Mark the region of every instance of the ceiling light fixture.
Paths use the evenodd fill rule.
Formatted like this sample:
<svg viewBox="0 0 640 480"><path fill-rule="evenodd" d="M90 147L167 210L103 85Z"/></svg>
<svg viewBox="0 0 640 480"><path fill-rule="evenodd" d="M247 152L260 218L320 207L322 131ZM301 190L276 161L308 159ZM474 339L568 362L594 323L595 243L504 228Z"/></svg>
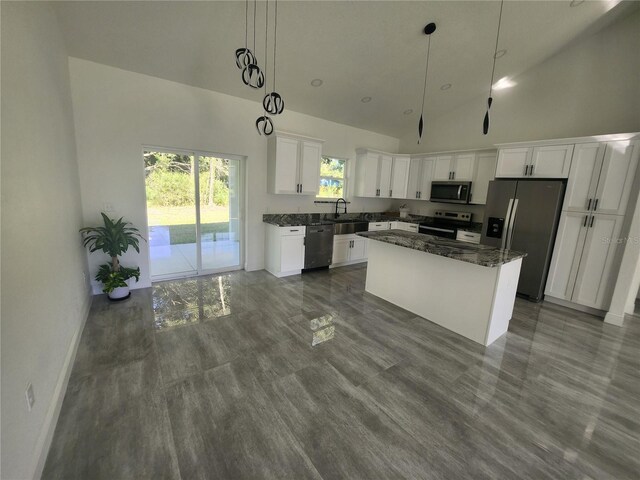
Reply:
<svg viewBox="0 0 640 480"><path fill-rule="evenodd" d="M321 86L323 84L323 80L316 78L317 79L313 79L310 83L312 86L317 87Z"/></svg>
<svg viewBox="0 0 640 480"><path fill-rule="evenodd" d="M516 85L517 83L513 81L508 77L503 77L494 84L493 87L494 90L500 90L510 88Z"/></svg>
<svg viewBox="0 0 640 480"><path fill-rule="evenodd" d="M282 113L284 109L284 101L281 96L281 95L276 92L276 62L277 40L277 21L278 5L277 0L275 0L274 23L274 36L273 59L273 63L272 67L273 71L273 86L272 84L273 91L270 93L265 95L263 99L263 106L265 111L273 115L277 115Z"/></svg>
<svg viewBox="0 0 640 480"><path fill-rule="evenodd" d="M493 101L492 96L493 83L495 71L496 57L498 50L498 46L500 30L503 8L504 0L501 0L496 39L494 51L493 62L489 95L487 102L487 109L484 117L483 124L483 134L485 135L488 133L490 120L489 119L489 112Z"/></svg>
<svg viewBox="0 0 640 480"><path fill-rule="evenodd" d="M418 144L420 144L422 139L424 123L424 106L426 94L429 60L430 48L431 34L435 32L436 28L436 23L429 23L424 27L424 32L428 37L428 41L425 72L421 113L418 126Z"/></svg>
<svg viewBox="0 0 640 480"><path fill-rule="evenodd" d="M445 91L451 88L452 84L448 83L444 84L439 88L444 91Z"/></svg>
<svg viewBox="0 0 640 480"><path fill-rule="evenodd" d="M372 99L372 97L368 96L366 96L361 99L362 104L363 103L369 103Z"/></svg>
<svg viewBox="0 0 640 480"><path fill-rule="evenodd" d="M413 113L413 109L408 109L404 111L403 114L406 115L411 115L409 114Z"/></svg>
<svg viewBox="0 0 640 480"><path fill-rule="evenodd" d="M252 61L253 61L245 66L242 73L242 79L245 85L255 89L263 88L265 81L264 73L258 65L257 59L254 53ZM253 46L253 50L255 53L256 35L256 20L257 0L254 0L254 8L253 17L254 15L253 32L254 39Z"/></svg>
<svg viewBox="0 0 640 480"><path fill-rule="evenodd" d="M497 59L503 57L507 52L507 50L506 49L502 49L500 50L499 50L495 53L494 58Z"/></svg>
<svg viewBox="0 0 640 480"><path fill-rule="evenodd" d="M272 120L267 114L267 110L265 102L268 96L267 93L267 84L265 80L264 85L264 91L265 97L263 102L264 112L263 116L258 117L255 123L256 128L261 136L262 134L268 136L272 134L274 129ZM268 0L266 0L265 7L265 71L268 65L268 56L267 52L268 48L268 9L269 7Z"/></svg>
<svg viewBox="0 0 640 480"><path fill-rule="evenodd" d="M252 51L248 47L248 0L245 0L245 44L244 48L240 48L236 49L235 54L236 60L236 64L239 69L244 69L248 65L252 63L256 63L255 57Z"/></svg>

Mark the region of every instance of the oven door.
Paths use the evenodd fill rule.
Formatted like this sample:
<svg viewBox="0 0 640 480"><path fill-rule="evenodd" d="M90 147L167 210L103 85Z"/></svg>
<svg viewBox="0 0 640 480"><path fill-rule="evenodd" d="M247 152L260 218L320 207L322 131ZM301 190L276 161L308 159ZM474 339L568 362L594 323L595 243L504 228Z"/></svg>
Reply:
<svg viewBox="0 0 640 480"><path fill-rule="evenodd" d="M434 202L449 203L468 204L471 190L471 182L432 182L430 201Z"/></svg>
<svg viewBox="0 0 640 480"><path fill-rule="evenodd" d="M456 229L452 228L439 227L424 225L419 225L419 233L431 235L441 237L447 238L456 239L457 232Z"/></svg>

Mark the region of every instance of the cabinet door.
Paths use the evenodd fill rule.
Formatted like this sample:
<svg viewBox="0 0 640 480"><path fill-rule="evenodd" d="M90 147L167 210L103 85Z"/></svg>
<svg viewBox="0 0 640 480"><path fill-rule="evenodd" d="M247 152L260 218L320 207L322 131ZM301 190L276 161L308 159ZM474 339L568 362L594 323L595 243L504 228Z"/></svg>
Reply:
<svg viewBox="0 0 640 480"><path fill-rule="evenodd" d="M563 206L563 210L570 211L578 211L585 212L589 210L593 207L595 202L596 190L599 174L605 149L605 145L601 143L587 143L575 145Z"/></svg>
<svg viewBox="0 0 640 480"><path fill-rule="evenodd" d="M420 175L419 184L418 198L422 200L429 200L430 198L431 185L433 178L434 162L434 158L428 157L422 160L422 166Z"/></svg>
<svg viewBox="0 0 640 480"><path fill-rule="evenodd" d="M589 215L585 213L569 212L563 212L559 222L553 253L545 289L545 294L562 299L571 300L580 261L588 228Z"/></svg>
<svg viewBox="0 0 640 480"><path fill-rule="evenodd" d="M314 142L303 141L301 146L300 175L301 193L307 195L317 195L319 188L320 165L322 145Z"/></svg>
<svg viewBox="0 0 640 480"><path fill-rule="evenodd" d="M529 176L533 178L567 178L570 170L571 161L574 145L547 146L535 147L534 146L529 171Z"/></svg>
<svg viewBox="0 0 640 480"><path fill-rule="evenodd" d="M367 243L367 239L360 237L358 237L352 240L352 245L350 251L350 261L362 260L366 258Z"/></svg>
<svg viewBox="0 0 640 480"><path fill-rule="evenodd" d="M389 222L370 222L369 225L368 230L370 231L374 231L387 230L391 227Z"/></svg>
<svg viewBox="0 0 640 480"><path fill-rule="evenodd" d="M349 260L350 249L351 239L341 238L339 237L347 237L348 235L341 235L334 237L332 264L334 265L346 262Z"/></svg>
<svg viewBox="0 0 640 480"><path fill-rule="evenodd" d="M461 181L472 181L473 177L475 164L476 160L476 153L466 153L462 154L456 154L453 171L453 179Z"/></svg>
<svg viewBox="0 0 640 480"><path fill-rule="evenodd" d="M367 152L358 156L357 161L356 169L358 177L356 180L357 184L357 195L364 197L377 197L378 182L379 154Z"/></svg>
<svg viewBox="0 0 640 480"><path fill-rule="evenodd" d="M297 270L301 270L304 266L304 258L305 252L304 239L304 235L298 236L281 236L281 263L280 268L281 272L285 272Z"/></svg>
<svg viewBox="0 0 640 480"><path fill-rule="evenodd" d="M296 194L298 189L299 182L298 169L298 162L299 142L293 139L277 137L276 141L275 178L275 193L286 194L284 193Z"/></svg>
<svg viewBox="0 0 640 480"><path fill-rule="evenodd" d="M495 153L488 153L484 154L479 154L477 157L474 174L471 187L471 196L470 203L475 204L486 204L489 182L495 178L495 174L497 158Z"/></svg>
<svg viewBox="0 0 640 480"><path fill-rule="evenodd" d="M452 166L453 160L453 155L442 155L435 157L434 161L433 172L433 181L446 181L451 180L451 174L453 170Z"/></svg>
<svg viewBox="0 0 640 480"><path fill-rule="evenodd" d="M410 157L406 156L397 156L393 158L392 167L391 188L391 197L403 199L407 196L408 183L410 164Z"/></svg>
<svg viewBox="0 0 640 480"><path fill-rule="evenodd" d="M518 148L510 148L500 149L498 153L497 169L495 174L496 178L503 177L508 177L512 178L525 176L525 167L528 166L530 157L531 149L528 147L522 147Z"/></svg>
<svg viewBox="0 0 640 480"><path fill-rule="evenodd" d="M379 160L378 177L378 181L379 197L383 197L386 198L390 197L391 185L391 180L393 163L393 159L390 155L381 154Z"/></svg>
<svg viewBox="0 0 640 480"><path fill-rule="evenodd" d="M625 214L630 192L638 161L638 145L631 141L618 141L607 143L596 193L597 207L594 207L594 212L621 215Z"/></svg>
<svg viewBox="0 0 640 480"><path fill-rule="evenodd" d="M608 309L615 281L612 270L624 216L610 215L603 215L595 214L590 221L586 241L572 298L573 302L583 305L604 310Z"/></svg>
<svg viewBox="0 0 640 480"><path fill-rule="evenodd" d="M405 198L410 199L419 199L419 189L423 158L412 158L410 161L409 173L407 185L407 193Z"/></svg>

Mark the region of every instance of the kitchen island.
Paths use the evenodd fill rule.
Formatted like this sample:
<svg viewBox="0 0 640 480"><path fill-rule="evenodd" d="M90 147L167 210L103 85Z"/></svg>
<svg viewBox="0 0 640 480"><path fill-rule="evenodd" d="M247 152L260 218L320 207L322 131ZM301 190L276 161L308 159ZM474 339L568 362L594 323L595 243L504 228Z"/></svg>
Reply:
<svg viewBox="0 0 640 480"><path fill-rule="evenodd" d="M527 254L481 245L474 245L454 240L428 235L397 230L361 232L357 234L369 239L366 291L408 310L458 334L484 345L489 345L506 332L512 315L522 258Z"/></svg>

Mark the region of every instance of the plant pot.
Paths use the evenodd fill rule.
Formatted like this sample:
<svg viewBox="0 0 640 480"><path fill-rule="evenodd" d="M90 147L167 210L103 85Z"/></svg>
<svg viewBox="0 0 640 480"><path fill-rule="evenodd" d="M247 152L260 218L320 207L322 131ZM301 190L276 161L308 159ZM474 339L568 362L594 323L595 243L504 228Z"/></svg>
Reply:
<svg viewBox="0 0 640 480"><path fill-rule="evenodd" d="M130 296L130 290L128 286L124 287L118 287L113 290L109 293L108 294L109 299L115 301L124 300Z"/></svg>

